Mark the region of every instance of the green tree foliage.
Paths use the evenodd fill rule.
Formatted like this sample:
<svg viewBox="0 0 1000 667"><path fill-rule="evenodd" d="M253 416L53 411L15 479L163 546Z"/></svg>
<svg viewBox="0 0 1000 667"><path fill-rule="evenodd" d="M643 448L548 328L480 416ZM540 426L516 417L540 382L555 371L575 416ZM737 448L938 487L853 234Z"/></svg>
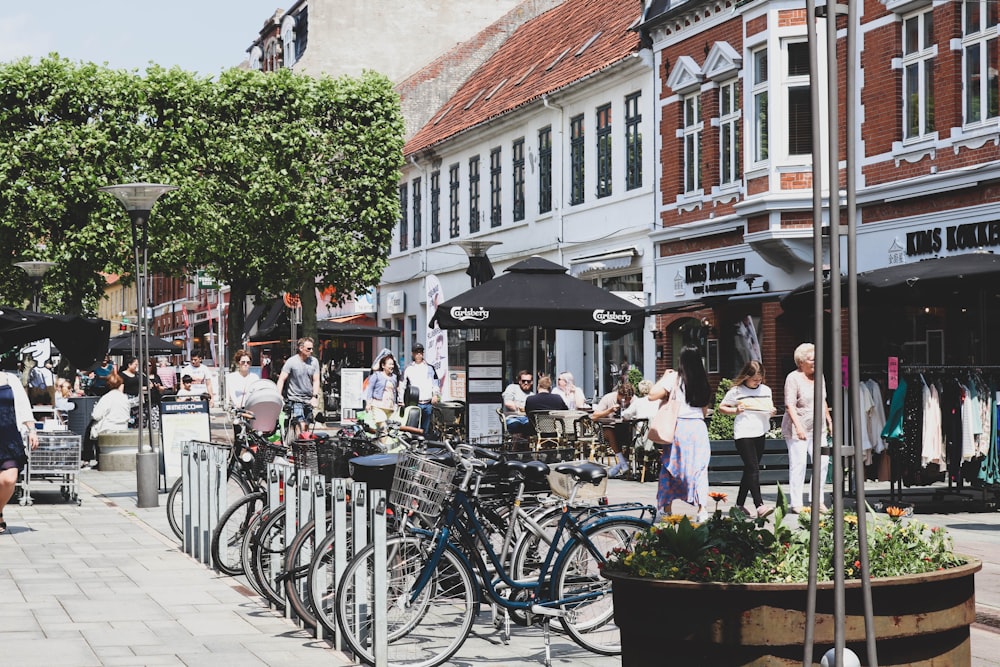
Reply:
<svg viewBox="0 0 1000 667"><path fill-rule="evenodd" d="M76 65L53 56L34 64L27 60L0 65L0 239L7 264L27 257L59 262L59 279L50 281L66 298L46 305L69 312L91 312L104 287L97 272L131 273L129 221L119 203L96 188L118 182L166 182L180 187L159 201L150 219L149 254L151 270L178 275L200 268L232 287L232 303L241 304L245 295L303 292L304 335L315 335L313 286L333 288L340 301L376 285L387 262L392 229L399 215L396 191L402 159L403 122L397 97L386 77L370 72L358 78L309 77L286 70L269 73L233 69L212 80L175 68L150 67L143 76L88 64ZM27 281L9 270L0 281L0 294L8 300L27 296ZM242 308L230 308L230 345L237 345L243 326Z"/></svg>

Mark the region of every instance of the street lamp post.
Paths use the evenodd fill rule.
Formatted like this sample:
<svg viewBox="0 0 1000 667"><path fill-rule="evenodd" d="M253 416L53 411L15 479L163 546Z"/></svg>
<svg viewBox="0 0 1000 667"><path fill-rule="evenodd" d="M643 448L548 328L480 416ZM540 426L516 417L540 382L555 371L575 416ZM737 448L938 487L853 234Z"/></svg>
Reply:
<svg viewBox="0 0 1000 667"><path fill-rule="evenodd" d="M151 209L163 194L175 190L177 186L146 183L132 183L102 187L98 190L114 195L124 206L130 217L136 276L136 285L138 348L141 372L148 372L148 341L146 327L146 309L142 299L145 292L146 269L148 258L148 220ZM153 442L152 429L146 430L149 439L144 442L144 391L140 382L139 401L137 472L137 504L139 508L158 507L158 457ZM148 391L148 379L146 385Z"/></svg>
<svg viewBox="0 0 1000 667"><path fill-rule="evenodd" d="M32 303L32 310L36 312L40 311L40 302L42 282L44 276L56 263L45 261L22 261L13 264L22 269L28 275L33 288Z"/></svg>

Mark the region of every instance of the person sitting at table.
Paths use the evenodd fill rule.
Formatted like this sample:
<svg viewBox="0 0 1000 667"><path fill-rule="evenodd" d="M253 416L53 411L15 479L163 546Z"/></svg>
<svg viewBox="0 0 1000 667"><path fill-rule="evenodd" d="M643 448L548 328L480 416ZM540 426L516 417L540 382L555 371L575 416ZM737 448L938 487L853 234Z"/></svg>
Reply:
<svg viewBox="0 0 1000 667"><path fill-rule="evenodd" d="M583 390L575 385L572 373L565 371L557 375L557 386L552 391L553 394L561 396L570 410L580 410L590 408Z"/></svg>
<svg viewBox="0 0 1000 667"><path fill-rule="evenodd" d="M542 375L538 381L537 389L537 393L533 394L526 399L524 408L526 413L539 411L562 410L568 410L566 403L562 397L552 392L552 379L547 375Z"/></svg>
<svg viewBox="0 0 1000 667"><path fill-rule="evenodd" d="M603 429L605 440L616 456L616 464L608 472L609 477L623 477L629 468L628 463L622 451L622 445L631 441L631 422L617 422ZM595 407L591 417L596 420L621 417L621 411L625 410L632 402L634 395L634 388L630 383L624 382L619 384L616 390L605 395Z"/></svg>
<svg viewBox="0 0 1000 667"><path fill-rule="evenodd" d="M531 372L527 370L522 370L517 373L518 382L509 384L502 393L503 409L506 426L510 435L525 436L530 433L530 425L525 410L525 403L528 397L534 394L532 387L533 382Z"/></svg>

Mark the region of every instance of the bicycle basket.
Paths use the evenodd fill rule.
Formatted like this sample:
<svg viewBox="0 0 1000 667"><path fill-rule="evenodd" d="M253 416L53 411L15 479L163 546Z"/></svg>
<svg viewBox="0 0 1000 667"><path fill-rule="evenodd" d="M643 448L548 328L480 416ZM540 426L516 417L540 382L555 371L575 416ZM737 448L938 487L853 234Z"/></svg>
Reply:
<svg viewBox="0 0 1000 667"><path fill-rule="evenodd" d="M254 453L253 466L253 474L256 479L265 479L268 465L273 461L277 453L277 448L266 444L262 443L257 445Z"/></svg>
<svg viewBox="0 0 1000 667"><path fill-rule="evenodd" d="M410 512L421 518L429 525L433 525L443 510L447 500L455 490L455 468L433 460L425 454L406 452L399 455L389 499L390 503L400 512Z"/></svg>
<svg viewBox="0 0 1000 667"><path fill-rule="evenodd" d="M292 453L293 461L296 471L307 470L315 475L318 471L317 444L315 440L299 438L292 442Z"/></svg>

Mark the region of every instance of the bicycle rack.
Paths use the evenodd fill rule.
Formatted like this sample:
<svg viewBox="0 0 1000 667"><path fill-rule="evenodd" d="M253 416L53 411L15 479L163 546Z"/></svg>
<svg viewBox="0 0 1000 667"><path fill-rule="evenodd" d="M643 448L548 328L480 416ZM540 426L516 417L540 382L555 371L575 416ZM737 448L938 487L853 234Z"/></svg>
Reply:
<svg viewBox="0 0 1000 667"><path fill-rule="evenodd" d="M228 503L227 494L227 471L229 447L201 441L185 441L181 443L182 453L182 463L183 551L206 565L211 566L210 546L212 533Z"/></svg>

